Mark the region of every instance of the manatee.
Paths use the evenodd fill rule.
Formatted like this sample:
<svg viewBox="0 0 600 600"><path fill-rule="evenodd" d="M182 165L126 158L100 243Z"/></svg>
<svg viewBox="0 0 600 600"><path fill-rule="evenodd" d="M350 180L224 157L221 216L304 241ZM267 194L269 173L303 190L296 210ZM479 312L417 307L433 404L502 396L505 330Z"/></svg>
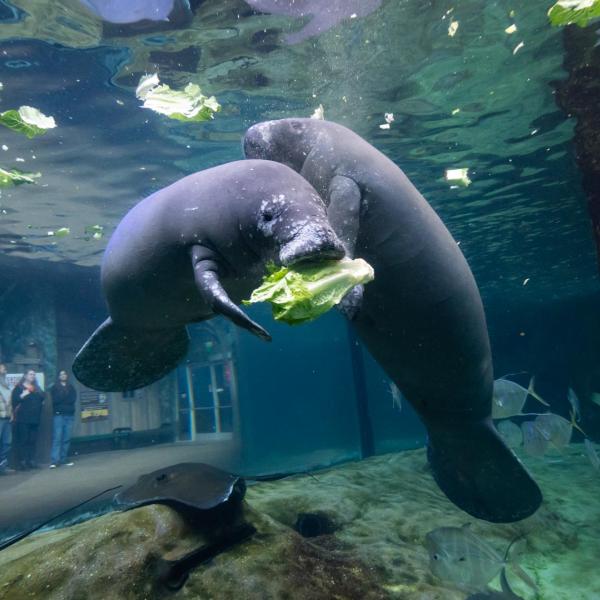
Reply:
<svg viewBox="0 0 600 600"><path fill-rule="evenodd" d="M364 17L375 11L381 4L382 0L245 0L248 5L257 10L264 13L297 17L312 16L311 20L300 30L285 36L284 41L288 44L293 45L325 32L334 27L342 21L352 17Z"/></svg>
<svg viewBox="0 0 600 600"><path fill-rule="evenodd" d="M243 144L246 157L276 160L293 168L314 186L326 203L329 221L344 244L348 256L364 258L375 270L375 280L363 288L356 288L343 300L344 310L366 347L418 413L428 430L428 459L436 482L451 501L475 517L494 522L513 522L531 515L539 506L543 497L537 485L494 429L491 420L493 381L492 359L482 301L471 270L457 244L439 217L398 166L353 131L332 122L309 119L285 119L256 124L247 131Z"/></svg>
<svg viewBox="0 0 600 600"><path fill-rule="evenodd" d="M276 162L258 160L233 162L190 175L142 200L125 215L109 240L101 266L101 283L110 316L92 335L74 359L73 373L82 384L100 391L132 390L152 383L173 369L188 351L188 337L185 325L221 315L266 341L270 335L236 306L260 284L268 263L291 265L304 260L343 258L343 247L327 220L324 203L308 182L290 168Z"/></svg>

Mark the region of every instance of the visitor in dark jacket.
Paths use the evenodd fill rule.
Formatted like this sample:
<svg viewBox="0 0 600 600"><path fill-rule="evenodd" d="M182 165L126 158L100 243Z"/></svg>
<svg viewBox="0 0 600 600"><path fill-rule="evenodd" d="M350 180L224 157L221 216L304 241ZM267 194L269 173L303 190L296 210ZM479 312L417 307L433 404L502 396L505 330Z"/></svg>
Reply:
<svg viewBox="0 0 600 600"><path fill-rule="evenodd" d="M59 379L49 390L52 399L53 407L53 435L50 468L55 468L60 465L73 466L73 462L67 460L68 453L74 420L75 406L77 395L75 388L68 380L68 373L64 370L59 371Z"/></svg>
<svg viewBox="0 0 600 600"><path fill-rule="evenodd" d="M14 444L17 455L17 465L18 469L39 468L34 459L36 448L42 408L45 396L36 379L35 371L30 369L24 375L12 391L11 398L14 426Z"/></svg>

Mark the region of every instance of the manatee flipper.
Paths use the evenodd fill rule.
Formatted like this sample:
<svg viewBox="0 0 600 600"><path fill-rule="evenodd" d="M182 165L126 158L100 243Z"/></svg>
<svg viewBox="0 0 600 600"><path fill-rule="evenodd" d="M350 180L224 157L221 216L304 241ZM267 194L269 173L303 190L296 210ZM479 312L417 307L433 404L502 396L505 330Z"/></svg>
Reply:
<svg viewBox="0 0 600 600"><path fill-rule="evenodd" d="M353 179L343 176L335 176L331 181L328 191L328 201L327 214L329 222L342 242L346 255L350 258L354 258L355 248L360 222L361 192L359 187ZM346 294L338 306L341 313L351 321L355 319L361 307L364 289L363 285L357 285Z"/></svg>
<svg viewBox="0 0 600 600"><path fill-rule="evenodd" d="M361 191L355 181L347 177L337 175L331 180L328 191L328 198L327 215L329 222L337 235L340 239L349 258L354 258L355 246L360 223Z"/></svg>
<svg viewBox="0 0 600 600"><path fill-rule="evenodd" d="M185 328L147 330L126 328L115 325L109 317L91 336L76 355L72 368L75 377L85 386L100 391L121 391L132 390L146 386L156 381L172 370L187 353L189 342L188 334Z"/></svg>
<svg viewBox="0 0 600 600"><path fill-rule="evenodd" d="M428 459L436 482L449 499L460 508L475 517L492 522L505 523L518 521L532 515L542 503L541 491L519 460L497 434L490 419L474 423L460 423L448 424L443 421L434 425L428 422Z"/></svg>
<svg viewBox="0 0 600 600"><path fill-rule="evenodd" d="M221 284L217 272L217 265L215 261L208 257L206 248L198 245L192 247L191 252L196 286L203 299L210 307L212 311L229 319L235 324L249 331L266 341L271 341L271 336L266 330L247 316L245 312L232 301Z"/></svg>

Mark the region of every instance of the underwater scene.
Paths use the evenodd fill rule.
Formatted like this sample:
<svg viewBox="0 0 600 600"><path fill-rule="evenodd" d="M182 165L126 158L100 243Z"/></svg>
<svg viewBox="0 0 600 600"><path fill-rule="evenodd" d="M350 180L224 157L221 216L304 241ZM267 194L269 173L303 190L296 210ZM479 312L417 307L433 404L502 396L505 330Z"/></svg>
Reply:
<svg viewBox="0 0 600 600"><path fill-rule="evenodd" d="M600 600L600 493L600 0L0 0L0 600L46 599L333 600Z"/></svg>

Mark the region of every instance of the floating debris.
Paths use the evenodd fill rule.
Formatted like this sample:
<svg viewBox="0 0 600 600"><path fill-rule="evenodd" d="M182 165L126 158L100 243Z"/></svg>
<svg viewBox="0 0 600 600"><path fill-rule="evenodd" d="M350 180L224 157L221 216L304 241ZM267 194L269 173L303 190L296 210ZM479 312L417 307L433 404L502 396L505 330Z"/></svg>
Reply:
<svg viewBox="0 0 600 600"><path fill-rule="evenodd" d="M56 127L56 123L53 117L49 117L40 112L37 108L26 106L22 106L17 110L10 110L0 113L0 123L12 130L25 135L30 139L38 135L42 135L49 129Z"/></svg>
<svg viewBox="0 0 600 600"><path fill-rule="evenodd" d="M70 228L66 227L62 227L53 232L54 237L65 237L69 235L70 233Z"/></svg>
<svg viewBox="0 0 600 600"><path fill-rule="evenodd" d="M548 15L550 22L553 26L563 26L571 24L575 24L581 27L587 26L590 20L600 17L600 0L560 0L548 10Z"/></svg>
<svg viewBox="0 0 600 600"><path fill-rule="evenodd" d="M516 32L517 30L517 26L514 24L511 25L505 29L505 33L509 34L510 35Z"/></svg>
<svg viewBox="0 0 600 600"><path fill-rule="evenodd" d="M91 235L92 238L97 239L102 239L104 230L103 226L97 225L89 225L85 227L84 232L87 235Z"/></svg>
<svg viewBox="0 0 600 600"><path fill-rule="evenodd" d="M452 183L460 185L466 187L471 184L471 180L468 175L469 168L460 168L458 169L447 169L445 175L446 180Z"/></svg>
<svg viewBox="0 0 600 600"><path fill-rule="evenodd" d="M457 21L451 21L451 22L448 28L448 35L453 38L456 34L459 27L459 22Z"/></svg>
<svg viewBox="0 0 600 600"><path fill-rule="evenodd" d="M316 108L311 116L311 119L322 120L324 120L324 108L322 104L318 104L320 105Z"/></svg>
<svg viewBox="0 0 600 600"><path fill-rule="evenodd" d="M13 185L18 185L26 183L31 184L36 184L35 179L41 177L41 173L26 173L15 169L7 170L0 168L0 187L7 187Z"/></svg>
<svg viewBox="0 0 600 600"><path fill-rule="evenodd" d="M215 113L221 110L221 106L214 96L208 97L202 94L200 87L193 83L188 83L183 90L172 90L167 84L161 84L157 74L142 76L136 90L136 97L144 102L142 107L149 109L173 119L184 121L194 121L199 122L213 119Z"/></svg>
<svg viewBox="0 0 600 600"><path fill-rule="evenodd" d="M453 116L461 112L461 109L460 108L456 108L454 109L453 109L451 113Z"/></svg>
<svg viewBox="0 0 600 600"><path fill-rule="evenodd" d="M517 55L516 54L520 49L524 47L524 42L520 42L514 49L513 51L513 55Z"/></svg>

